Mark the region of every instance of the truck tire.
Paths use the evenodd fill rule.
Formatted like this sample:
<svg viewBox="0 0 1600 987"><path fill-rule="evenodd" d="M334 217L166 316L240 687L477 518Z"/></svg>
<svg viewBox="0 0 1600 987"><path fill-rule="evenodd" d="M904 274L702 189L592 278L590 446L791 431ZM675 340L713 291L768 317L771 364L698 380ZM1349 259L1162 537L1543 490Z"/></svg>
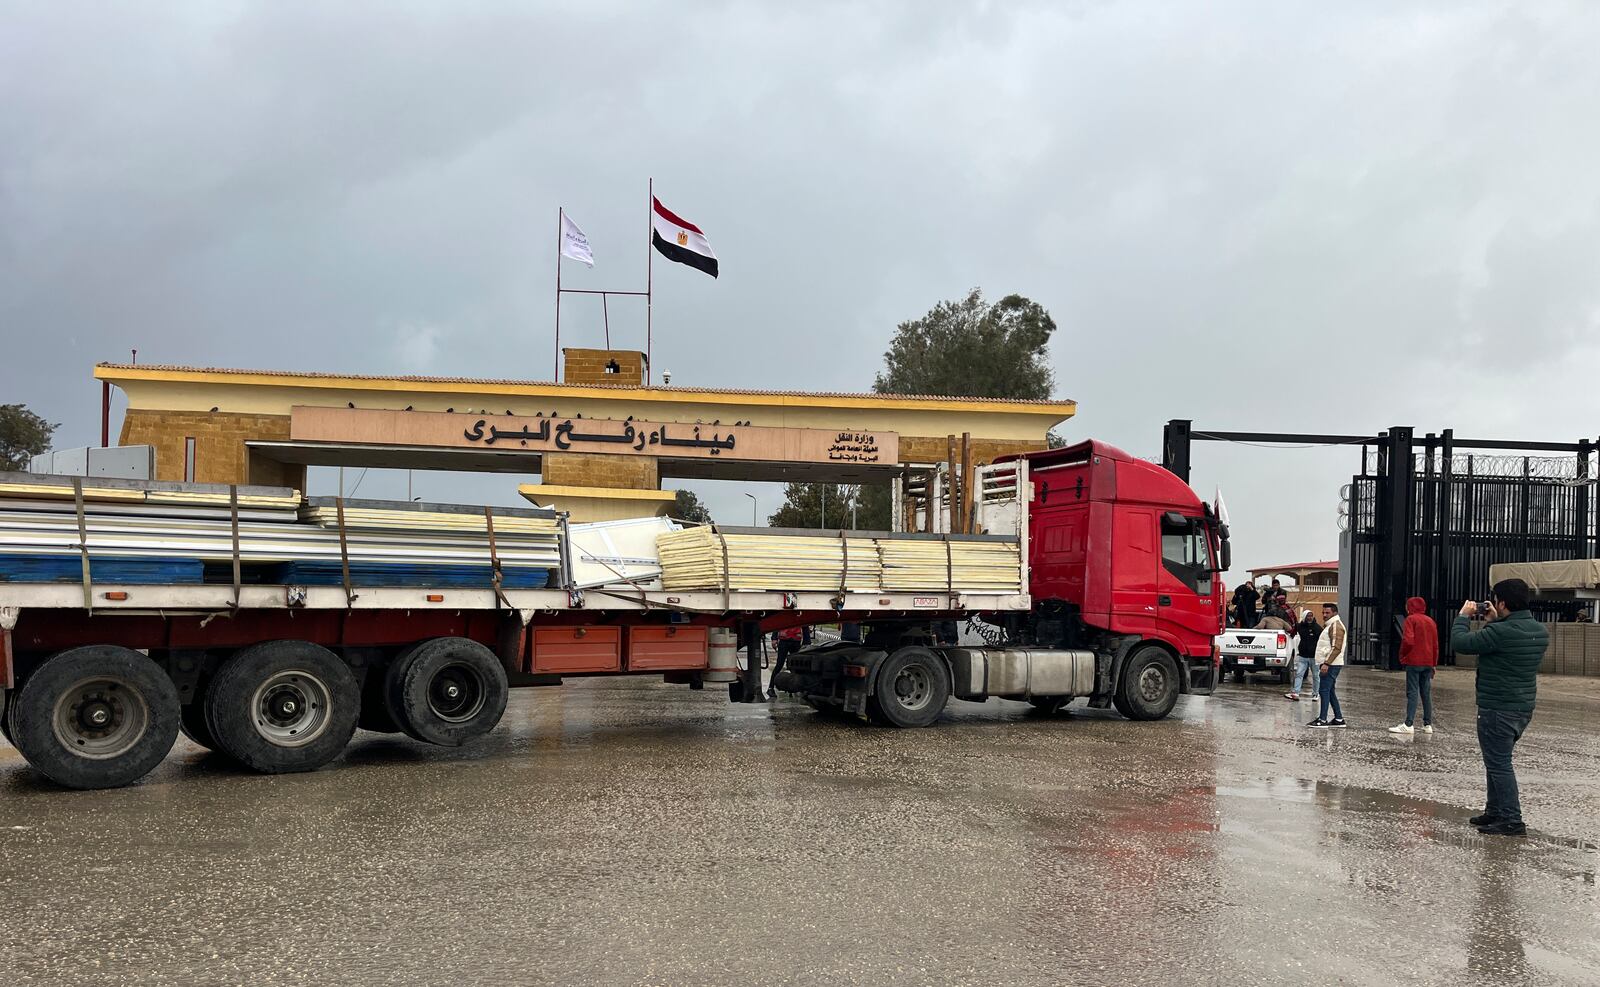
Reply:
<svg viewBox="0 0 1600 987"><path fill-rule="evenodd" d="M8 714L13 742L33 768L62 786L78 789L110 788L129 784L151 771L172 748L179 728L178 694L174 683L156 664L137 652L108 644L73 648L51 657L33 672L13 700L14 707Z"/></svg>
<svg viewBox="0 0 1600 987"><path fill-rule="evenodd" d="M358 715L358 729L374 732L390 734L400 733L401 729L389 710L385 696L385 676L383 672L369 672L362 685L360 709Z"/></svg>
<svg viewBox="0 0 1600 987"><path fill-rule="evenodd" d="M924 727L933 724L948 702L951 686L948 670L940 657L928 649L914 646L900 649L892 653L878 665L870 708L874 719L898 727Z"/></svg>
<svg viewBox="0 0 1600 987"><path fill-rule="evenodd" d="M1177 665L1169 653L1159 646L1147 645L1134 651L1128 660L1119 684L1119 695L1125 708L1118 707L1128 717L1135 720L1158 720L1168 715L1176 703L1180 690Z"/></svg>
<svg viewBox="0 0 1600 987"><path fill-rule="evenodd" d="M402 650L388 666L376 668L369 667L361 683L361 703L358 718L358 729L381 733L393 734L403 732L389 709L386 694L386 681L388 668L395 664L406 660L422 642L418 642Z"/></svg>
<svg viewBox="0 0 1600 987"><path fill-rule="evenodd" d="M276 774L315 770L342 752L356 728L360 695L351 669L330 650L306 641L281 640L255 644L240 650L223 663L206 691L206 721L221 750L254 771Z"/></svg>
<svg viewBox="0 0 1600 987"><path fill-rule="evenodd" d="M9 722L9 712L12 705L13 693L17 690L8 690L0 689L0 734L9 744L11 740L11 732Z"/></svg>
<svg viewBox="0 0 1600 987"><path fill-rule="evenodd" d="M180 708L180 730L184 736L194 743L210 751L218 751L218 745L206 719L205 690L201 689L193 702Z"/></svg>
<svg viewBox="0 0 1600 987"><path fill-rule="evenodd" d="M404 731L417 740L444 746L458 746L489 732L498 724L506 707L509 691L506 671L497 656L484 645L466 638L446 637L425 641L392 662L385 676L385 695L388 711Z"/></svg>

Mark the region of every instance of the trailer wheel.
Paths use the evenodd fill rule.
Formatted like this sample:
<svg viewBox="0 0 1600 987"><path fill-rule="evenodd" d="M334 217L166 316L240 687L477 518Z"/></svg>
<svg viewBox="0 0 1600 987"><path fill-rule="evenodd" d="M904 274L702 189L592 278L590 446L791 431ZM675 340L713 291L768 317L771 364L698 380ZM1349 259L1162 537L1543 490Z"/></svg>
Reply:
<svg viewBox="0 0 1600 987"><path fill-rule="evenodd" d="M1180 690L1177 666L1170 654L1160 647L1148 645L1135 651L1128 660L1119 685L1119 692L1125 706L1124 714L1135 720L1158 720L1168 715L1176 703Z"/></svg>
<svg viewBox="0 0 1600 987"><path fill-rule="evenodd" d="M401 732L401 728L389 708L386 695L386 683L388 667L406 661L421 641L402 650L388 666L377 668L369 667L361 685L361 702L357 725L362 730L392 734Z"/></svg>
<svg viewBox="0 0 1600 987"><path fill-rule="evenodd" d="M389 712L404 731L417 740L445 746L459 746L492 730L498 723L506 707L509 689L505 668L495 654L480 643L465 638L447 637L423 641L391 664L385 677L385 695Z"/></svg>
<svg viewBox="0 0 1600 987"><path fill-rule="evenodd" d="M358 729L374 732L392 734L401 732L400 726L395 721L388 708L384 693L384 674L377 672L369 672L362 685L360 710L358 716Z"/></svg>
<svg viewBox="0 0 1600 987"><path fill-rule="evenodd" d="M239 651L222 664L206 693L206 717L220 749L251 769L267 774L312 771L331 760L346 746L355 729L359 705L359 692L352 670L331 651L306 641L282 640L254 644Z"/></svg>
<svg viewBox="0 0 1600 987"><path fill-rule="evenodd" d="M193 702L180 708L180 731L192 742L208 750L214 751L218 750L218 744L206 719L205 690L201 689Z"/></svg>
<svg viewBox="0 0 1600 987"><path fill-rule="evenodd" d="M889 724L898 727L923 727L933 724L947 703L951 686L948 671L942 659L927 648L912 646L893 652L878 667L870 709Z"/></svg>
<svg viewBox="0 0 1600 987"><path fill-rule="evenodd" d="M148 658L132 650L110 645L92 645L66 650L47 660L30 675L7 714L13 743L35 769L62 786L79 789L109 788L129 784L152 770L173 747L179 727L178 694L172 680Z"/></svg>

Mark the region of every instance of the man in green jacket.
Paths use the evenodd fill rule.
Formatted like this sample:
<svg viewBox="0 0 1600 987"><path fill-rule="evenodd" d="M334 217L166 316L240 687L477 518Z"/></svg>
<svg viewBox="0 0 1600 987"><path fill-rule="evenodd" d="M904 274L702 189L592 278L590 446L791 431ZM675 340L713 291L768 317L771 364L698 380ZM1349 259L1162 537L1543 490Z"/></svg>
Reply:
<svg viewBox="0 0 1600 987"><path fill-rule="evenodd" d="M1476 692L1478 737L1486 772L1487 802L1484 813L1469 820L1481 834L1519 836L1526 833L1512 760L1513 748L1530 723L1535 706L1537 673L1548 643L1548 631L1527 609L1532 594L1529 585L1519 578L1499 581L1492 589L1492 612L1484 616L1491 622L1475 633L1470 628L1469 619L1477 613L1478 603L1467 601L1454 621L1450 639L1453 652L1477 656Z"/></svg>

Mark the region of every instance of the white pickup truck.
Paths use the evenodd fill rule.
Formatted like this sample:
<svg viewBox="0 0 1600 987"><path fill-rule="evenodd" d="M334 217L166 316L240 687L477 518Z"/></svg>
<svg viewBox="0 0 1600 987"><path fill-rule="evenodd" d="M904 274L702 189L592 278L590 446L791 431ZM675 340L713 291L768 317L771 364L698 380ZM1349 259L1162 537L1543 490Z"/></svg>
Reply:
<svg viewBox="0 0 1600 987"><path fill-rule="evenodd" d="M1247 672L1274 672L1279 683L1287 684L1292 673L1295 653L1295 638L1290 632L1269 628L1228 628L1214 640L1221 659L1222 675L1232 671L1236 682L1243 682Z"/></svg>

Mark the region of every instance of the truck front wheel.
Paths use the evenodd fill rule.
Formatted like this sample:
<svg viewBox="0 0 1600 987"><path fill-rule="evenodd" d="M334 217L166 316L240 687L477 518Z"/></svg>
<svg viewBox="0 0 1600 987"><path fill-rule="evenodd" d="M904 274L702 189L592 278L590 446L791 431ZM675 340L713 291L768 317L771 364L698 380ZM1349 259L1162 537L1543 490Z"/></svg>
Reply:
<svg viewBox="0 0 1600 987"><path fill-rule="evenodd" d="M1157 720L1166 717L1175 705L1180 691L1177 666L1171 655L1158 646L1148 645L1137 650L1130 656L1119 684L1119 691L1122 702L1117 708L1134 720Z"/></svg>
<svg viewBox="0 0 1600 987"><path fill-rule="evenodd" d="M948 702L951 686L948 671L942 659L931 651L920 647L907 647L891 653L878 667L871 705L875 719L897 727L923 727L933 724Z"/></svg>
<svg viewBox="0 0 1600 987"><path fill-rule="evenodd" d="M149 772L172 749L179 727L178 694L172 680L144 655L118 646L94 645L69 649L49 659L33 672L12 700L15 706L8 714L12 740L31 766L58 784L77 789L109 788L129 784Z"/></svg>

